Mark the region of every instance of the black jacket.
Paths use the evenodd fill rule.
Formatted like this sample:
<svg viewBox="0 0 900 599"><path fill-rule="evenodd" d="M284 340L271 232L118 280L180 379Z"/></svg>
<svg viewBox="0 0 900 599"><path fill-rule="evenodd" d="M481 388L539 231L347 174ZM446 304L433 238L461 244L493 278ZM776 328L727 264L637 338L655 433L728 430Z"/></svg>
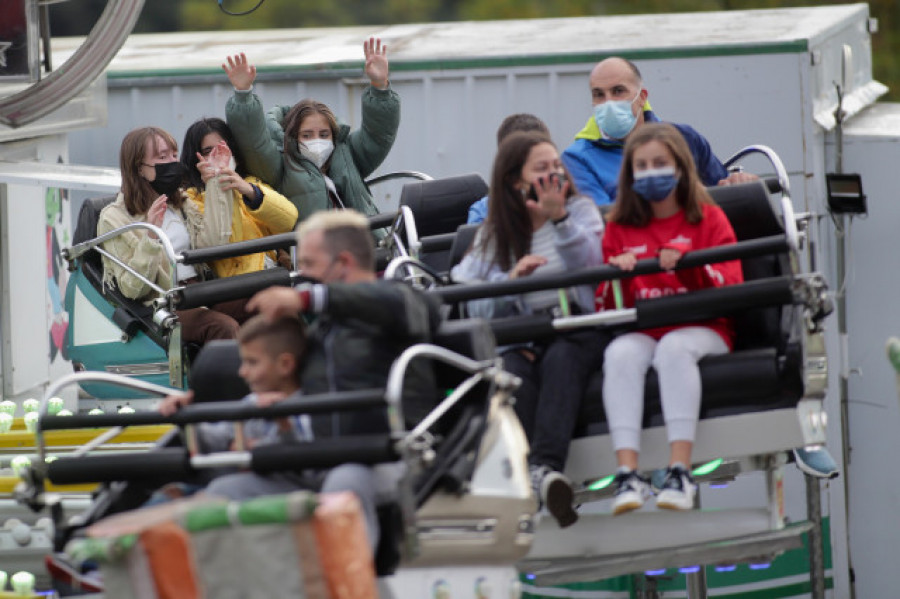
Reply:
<svg viewBox="0 0 900 599"><path fill-rule="evenodd" d="M349 284L336 283L324 285L324 299L316 308L320 314L309 330L309 343L301 383L304 394L385 387L392 362L408 347L417 343L430 342L440 322L439 300L400 282L379 280L374 282ZM411 361L404 384L403 407L407 425L417 423L439 400L430 361L420 359ZM388 430L384 409L378 409L314 419L313 425L317 436L375 433Z"/></svg>

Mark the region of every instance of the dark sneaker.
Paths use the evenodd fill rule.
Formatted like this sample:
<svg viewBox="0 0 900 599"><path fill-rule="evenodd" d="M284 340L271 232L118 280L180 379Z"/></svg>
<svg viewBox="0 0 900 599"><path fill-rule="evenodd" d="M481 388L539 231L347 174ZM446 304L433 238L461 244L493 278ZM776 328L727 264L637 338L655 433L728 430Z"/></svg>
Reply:
<svg viewBox="0 0 900 599"><path fill-rule="evenodd" d="M694 508L694 499L697 488L689 471L680 465L675 465L667 469L666 476L660 491L657 496L656 502L657 508L675 510L689 510Z"/></svg>
<svg viewBox="0 0 900 599"><path fill-rule="evenodd" d="M839 469L834 459L825 447L821 446L803 448L797 448L793 450L796 465L804 473L818 478L830 479L839 476Z"/></svg>
<svg viewBox="0 0 900 599"><path fill-rule="evenodd" d="M76 564L63 554L57 553L44 556L45 566L55 589L66 594L81 594L85 592L98 593L104 590L100 572L96 567L89 568L84 564Z"/></svg>
<svg viewBox="0 0 900 599"><path fill-rule="evenodd" d="M573 507L574 493L570 481L561 473L545 465L530 465L529 470L533 492L538 501L538 507L546 506L547 510L556 520L561 529L573 525L578 519L578 514Z"/></svg>
<svg viewBox="0 0 900 599"><path fill-rule="evenodd" d="M616 487L613 508L613 515L619 515L640 508L651 494L650 486L647 480L635 471L620 470L615 476L613 483Z"/></svg>

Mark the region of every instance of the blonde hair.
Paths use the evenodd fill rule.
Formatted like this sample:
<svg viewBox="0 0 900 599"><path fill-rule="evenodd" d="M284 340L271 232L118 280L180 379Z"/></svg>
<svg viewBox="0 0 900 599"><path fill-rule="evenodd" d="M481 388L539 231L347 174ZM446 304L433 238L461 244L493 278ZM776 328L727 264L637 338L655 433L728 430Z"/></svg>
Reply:
<svg viewBox="0 0 900 599"><path fill-rule="evenodd" d="M361 213L351 210L318 211L300 223L296 232L298 245L305 235L315 231L321 231L323 235L323 246L333 260L342 252L346 251L353 255L359 266L374 271L375 263L375 250L368 219Z"/></svg>

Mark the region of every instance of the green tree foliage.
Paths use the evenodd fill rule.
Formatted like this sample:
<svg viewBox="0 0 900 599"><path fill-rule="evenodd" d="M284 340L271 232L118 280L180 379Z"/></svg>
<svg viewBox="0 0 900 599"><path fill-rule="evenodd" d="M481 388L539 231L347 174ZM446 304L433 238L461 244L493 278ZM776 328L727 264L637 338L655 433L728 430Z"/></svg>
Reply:
<svg viewBox="0 0 900 599"><path fill-rule="evenodd" d="M441 14L442 0L324 0L320 1L266 0L259 9L248 15L239 17L230 16L217 9L215 0L185 0L180 3L183 28L190 30L218 30L315 27L402 23L435 20ZM252 8L258 0L223 0L223 6L231 12L239 12Z"/></svg>

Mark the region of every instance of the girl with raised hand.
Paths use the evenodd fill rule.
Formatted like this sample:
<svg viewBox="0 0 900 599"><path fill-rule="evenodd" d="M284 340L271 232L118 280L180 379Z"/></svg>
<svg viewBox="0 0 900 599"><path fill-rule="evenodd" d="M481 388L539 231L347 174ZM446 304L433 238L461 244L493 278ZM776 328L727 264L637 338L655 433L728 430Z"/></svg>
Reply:
<svg viewBox="0 0 900 599"><path fill-rule="evenodd" d="M207 203L227 206L228 210L212 211L206 215L206 226L218 230L225 243L244 241L292 231L298 216L297 209L289 200L259 179L248 174L230 129L221 118L203 118L193 123L186 132L180 160L187 169L187 197L203 211ZM276 251L240 256L213 261L210 265L218 277L227 277L257 271L275 264Z"/></svg>
<svg viewBox="0 0 900 599"><path fill-rule="evenodd" d="M715 205L698 177L689 148L677 129L667 124L646 124L633 134L626 143L616 202L609 216L602 246L606 262L629 272L640 259L657 258L664 272L621 279L621 296L625 307L632 307L637 299L649 299L742 282L740 261L732 261L672 271L687 252L736 242L735 234L723 211ZM727 353L733 348L734 332L731 318L719 318L709 321L630 332L615 338L605 349L603 399L618 464L613 512L619 514L641 507L651 491L648 483L637 471L642 423L645 376L651 364L657 372L664 418L670 445L670 459L665 480L655 502L659 508L682 510L693 508L696 486L690 473L691 457L702 393L698 362L703 356ZM597 291L606 308L616 307L614 285L605 282Z"/></svg>
<svg viewBox="0 0 900 599"><path fill-rule="evenodd" d="M295 204L301 221L316 211L338 208L351 208L370 216L378 212L364 180L384 161L395 140L400 118L400 97L390 88L387 49L376 37L364 42L365 72L371 83L362 94L362 126L354 131L338 122L334 114L326 105L311 99L303 99L292 107L274 107L266 116L259 98L251 91L257 72L243 53L228 58L223 67L236 91L226 104L226 117L250 171L271 184Z"/></svg>
<svg viewBox="0 0 900 599"><path fill-rule="evenodd" d="M451 273L455 281L499 281L601 265L600 245L603 223L593 200L577 195L568 180L557 149L545 132L514 132L500 144L492 170L487 219L477 233L472 248ZM534 494L564 528L578 520L572 504L573 490L562 472L589 374L599 368L605 334L590 329L577 332L561 334L550 340L501 349L505 369L519 376L523 381L516 393L515 410L530 441L529 467ZM593 287L582 287L531 292L523 295L469 301L469 315L488 318L541 313L563 316L594 311Z"/></svg>

